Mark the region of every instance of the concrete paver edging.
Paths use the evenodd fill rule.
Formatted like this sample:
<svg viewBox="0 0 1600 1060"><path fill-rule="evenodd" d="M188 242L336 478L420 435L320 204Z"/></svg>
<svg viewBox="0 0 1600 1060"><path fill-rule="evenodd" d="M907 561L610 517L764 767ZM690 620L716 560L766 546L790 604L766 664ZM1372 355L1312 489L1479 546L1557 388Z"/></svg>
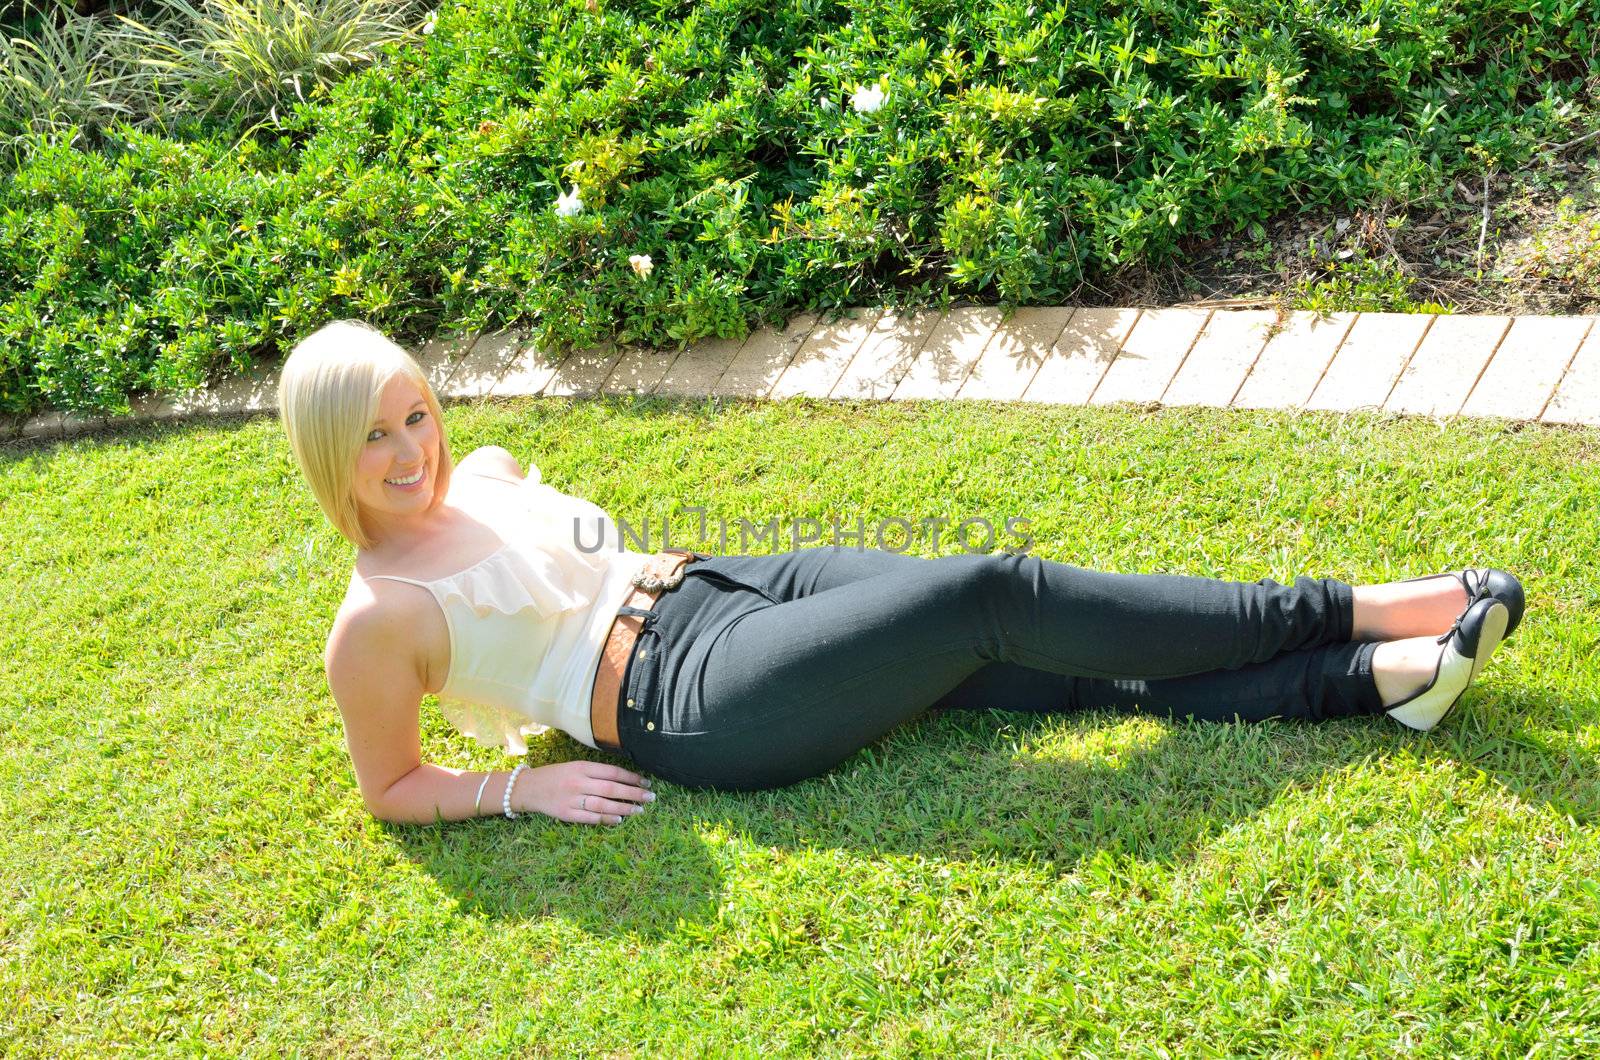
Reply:
<svg viewBox="0 0 1600 1060"><path fill-rule="evenodd" d="M1289 313L1178 306L1150 309L1039 307L1017 309L1009 320L995 307L924 310L853 309L831 322L813 310L797 314L781 329L759 329L741 340L713 339L673 351L605 345L550 358L515 330L429 342L415 356L442 401L490 397L614 395L766 399L991 400L1080 405L1124 403L1348 411L1361 409L1446 419L1460 415L1600 426L1600 316L1526 317L1373 313ZM59 438L118 424L210 414L264 412L276 405L276 367L265 365L190 394L140 397L127 417L48 412L27 418L0 415L0 440Z"/></svg>

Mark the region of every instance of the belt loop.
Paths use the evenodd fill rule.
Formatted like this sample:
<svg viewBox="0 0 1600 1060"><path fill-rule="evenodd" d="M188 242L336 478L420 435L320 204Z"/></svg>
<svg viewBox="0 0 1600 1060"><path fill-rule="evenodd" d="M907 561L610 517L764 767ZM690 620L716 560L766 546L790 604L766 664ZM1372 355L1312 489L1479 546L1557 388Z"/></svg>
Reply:
<svg viewBox="0 0 1600 1060"><path fill-rule="evenodd" d="M659 619L659 615L654 610L647 610L624 604L618 607L617 614L639 617L644 620L647 625L653 620Z"/></svg>

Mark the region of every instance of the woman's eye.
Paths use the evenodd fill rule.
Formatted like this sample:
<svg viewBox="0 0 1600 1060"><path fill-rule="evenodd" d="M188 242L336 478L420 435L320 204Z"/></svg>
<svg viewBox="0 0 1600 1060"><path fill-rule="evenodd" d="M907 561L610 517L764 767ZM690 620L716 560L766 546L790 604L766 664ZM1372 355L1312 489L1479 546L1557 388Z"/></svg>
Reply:
<svg viewBox="0 0 1600 1060"><path fill-rule="evenodd" d="M423 410L417 410L408 416L406 420L406 425L413 425L419 422L427 413ZM369 442L378 440L383 434L382 429L374 428L365 439Z"/></svg>

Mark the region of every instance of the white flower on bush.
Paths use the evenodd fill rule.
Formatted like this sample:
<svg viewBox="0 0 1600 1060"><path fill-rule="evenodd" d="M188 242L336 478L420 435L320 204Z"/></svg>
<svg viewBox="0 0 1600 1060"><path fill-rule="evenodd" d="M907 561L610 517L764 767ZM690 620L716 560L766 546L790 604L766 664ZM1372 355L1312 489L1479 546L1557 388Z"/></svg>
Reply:
<svg viewBox="0 0 1600 1060"><path fill-rule="evenodd" d="M650 254L635 254L629 256L628 261L634 272L641 277L648 277L653 269L653 264Z"/></svg>
<svg viewBox="0 0 1600 1060"><path fill-rule="evenodd" d="M434 33L436 24L437 11L429 13L421 30L424 35L430 35Z"/></svg>
<svg viewBox="0 0 1600 1060"><path fill-rule="evenodd" d="M885 91L882 80L878 83L871 85L862 85L858 84L851 98L852 106L857 113L873 113L881 107L885 97Z"/></svg>
<svg viewBox="0 0 1600 1060"><path fill-rule="evenodd" d="M582 211L583 205L577 185L573 185L571 193L559 195L555 207L555 211L558 216L568 217L576 215Z"/></svg>

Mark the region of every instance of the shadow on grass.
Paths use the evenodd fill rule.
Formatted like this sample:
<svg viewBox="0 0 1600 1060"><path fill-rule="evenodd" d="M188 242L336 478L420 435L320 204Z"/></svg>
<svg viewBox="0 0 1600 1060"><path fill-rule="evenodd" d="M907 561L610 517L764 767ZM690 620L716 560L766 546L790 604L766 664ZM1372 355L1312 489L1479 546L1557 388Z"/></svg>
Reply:
<svg viewBox="0 0 1600 1060"><path fill-rule="evenodd" d="M1454 720L1455 730L1420 738L1381 718L1356 718L1320 724L1277 722L1254 724L1170 723L1146 717L1100 713L1041 715L996 711L929 713L858 753L830 773L780 790L742 793L699 792L658 781L664 810L648 812L613 831L557 826L503 841L488 829L463 831L438 843L408 829L401 841L415 859L470 910L500 920L557 916L592 934L653 939L675 932L679 919L701 925L715 920L726 888L719 848L724 838L786 853L833 849L864 860L898 857L1009 866L1047 877L1065 877L1102 853L1173 867L1197 856L1215 837L1269 808L1286 793L1394 754L1441 758L1484 773L1518 799L1588 824L1600 820L1600 774L1593 756L1514 722L1503 732L1478 732L1469 715ZM1537 694L1513 705L1531 718L1595 717L1600 707ZM1479 699L1490 719L1511 717Z"/></svg>
<svg viewBox="0 0 1600 1060"><path fill-rule="evenodd" d="M183 417L142 420L112 418L92 428L79 431L64 437L8 438L0 439L0 471L19 464L44 467L64 450L83 449L89 450L138 448L181 442L192 435L227 433L243 428L256 420L276 417L272 411L255 410L231 412L206 412Z"/></svg>
<svg viewBox="0 0 1600 1060"><path fill-rule="evenodd" d="M454 896L465 912L498 920L527 921L556 916L594 935L630 935L655 939L671 934L680 920L701 924L715 919L722 875L702 837L680 817L653 816L648 812L616 829L569 825L545 819L506 829L507 822L488 819L443 828L393 827L393 839L440 887Z"/></svg>
<svg viewBox="0 0 1600 1060"><path fill-rule="evenodd" d="M720 824L758 844L851 849L867 855L917 855L933 860L984 861L999 858L1028 862L1038 871L1062 876L1099 851L1168 864L1187 859L1211 837L1268 806L1288 787L1306 784L1392 746L1392 734L1364 719L1323 725L1170 723L1148 717L1095 713L1044 715L994 711L930 713L853 757L832 774L777 792L715 797Z"/></svg>
<svg viewBox="0 0 1600 1060"><path fill-rule="evenodd" d="M1452 732L1444 752L1466 767L1480 770L1492 781L1529 806L1545 808L1586 828L1600 824L1600 758L1580 744L1582 727L1592 727L1600 716L1600 700L1577 698L1548 689L1517 690L1496 709L1485 712L1482 726L1472 718Z"/></svg>
<svg viewBox="0 0 1600 1060"><path fill-rule="evenodd" d="M496 829L467 827L442 836L430 829L397 829L394 835L411 856L470 911L501 920L558 916L590 933L655 938L674 932L679 919L700 924L715 920L725 886L719 849L721 837L779 850L833 849L861 857L908 856L934 861L1008 861L1047 875L1065 875L1099 852L1171 864L1189 858L1214 835L1268 807L1281 793L1394 747L1397 734L1367 718L1315 726L1284 723L1253 725L1178 724L1107 714L1051 715L966 711L928 714L857 754L832 772L780 790L740 793L696 791L658 781L662 803L615 830L559 826L528 830L506 841ZM1087 744L1099 748L1092 757L1064 758L1062 748Z"/></svg>

